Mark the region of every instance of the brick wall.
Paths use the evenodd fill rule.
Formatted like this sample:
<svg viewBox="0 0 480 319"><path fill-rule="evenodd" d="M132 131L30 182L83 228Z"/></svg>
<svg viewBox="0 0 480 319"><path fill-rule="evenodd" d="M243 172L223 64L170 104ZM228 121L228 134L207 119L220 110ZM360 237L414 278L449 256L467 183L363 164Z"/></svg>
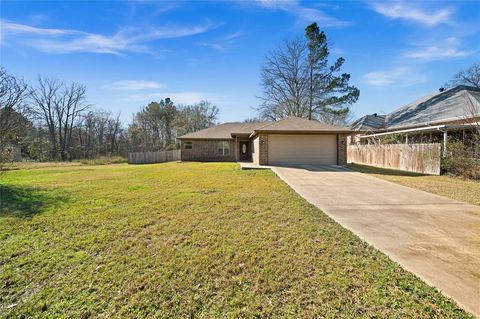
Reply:
<svg viewBox="0 0 480 319"><path fill-rule="evenodd" d="M268 135L264 134L259 134L259 165L268 165Z"/></svg>
<svg viewBox="0 0 480 319"><path fill-rule="evenodd" d="M337 137L337 164L340 165L346 165L347 163L347 135L345 134L338 134Z"/></svg>
<svg viewBox="0 0 480 319"><path fill-rule="evenodd" d="M218 155L217 150L217 143L220 140L192 140L187 142L192 142L192 149L185 149L185 143L187 140L181 142L181 161L216 161L220 162L225 161L235 161L235 155L236 149L234 140L227 140L230 144L230 156L222 156Z"/></svg>

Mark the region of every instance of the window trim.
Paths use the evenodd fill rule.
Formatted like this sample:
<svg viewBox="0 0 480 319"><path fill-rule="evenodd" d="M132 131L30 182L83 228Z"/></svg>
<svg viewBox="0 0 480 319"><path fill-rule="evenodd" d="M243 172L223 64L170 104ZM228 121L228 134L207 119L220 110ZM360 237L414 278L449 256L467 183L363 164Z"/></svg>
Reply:
<svg viewBox="0 0 480 319"><path fill-rule="evenodd" d="M228 141L218 141L217 144L217 156L230 156L230 142Z"/></svg>
<svg viewBox="0 0 480 319"><path fill-rule="evenodd" d="M193 142L191 141L188 141L184 142L184 149L193 149Z"/></svg>

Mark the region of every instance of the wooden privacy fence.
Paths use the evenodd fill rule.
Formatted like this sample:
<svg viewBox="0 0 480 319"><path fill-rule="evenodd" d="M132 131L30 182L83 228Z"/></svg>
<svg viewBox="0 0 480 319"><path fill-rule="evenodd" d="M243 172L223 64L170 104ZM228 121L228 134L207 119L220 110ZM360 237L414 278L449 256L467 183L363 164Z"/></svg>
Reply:
<svg viewBox="0 0 480 319"><path fill-rule="evenodd" d="M419 173L427 174L440 175L441 143L433 143L431 144L404 144L364 145L348 145L347 150L347 161L350 163L355 163L374 166L383 168L396 169Z"/></svg>
<svg viewBox="0 0 480 319"><path fill-rule="evenodd" d="M159 163L180 160L180 150L170 150L168 151L146 152L140 152L128 153L128 164L144 164Z"/></svg>

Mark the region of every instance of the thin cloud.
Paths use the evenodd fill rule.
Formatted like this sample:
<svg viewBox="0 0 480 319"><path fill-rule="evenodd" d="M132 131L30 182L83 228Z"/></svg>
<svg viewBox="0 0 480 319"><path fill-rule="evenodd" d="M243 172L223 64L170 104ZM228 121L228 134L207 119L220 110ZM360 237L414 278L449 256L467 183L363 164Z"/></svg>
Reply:
<svg viewBox="0 0 480 319"><path fill-rule="evenodd" d="M472 50L464 50L460 49L460 42L457 38L451 37L443 41L442 45L432 45L424 47L421 47L415 50L405 53L405 57L423 61L442 60L442 59L457 58L469 56L474 54L478 51Z"/></svg>
<svg viewBox="0 0 480 319"><path fill-rule="evenodd" d="M424 49L420 51L416 51L410 52L405 55L407 57L416 59L421 60L436 60L452 58L464 57L472 55L477 51L467 51L459 50L456 48L443 48L436 46L432 46Z"/></svg>
<svg viewBox="0 0 480 319"><path fill-rule="evenodd" d="M231 47L234 43L236 39L237 39L243 35L243 31L236 31L225 36L217 39L213 41L207 42L205 41L196 43L198 46L207 47L220 51L226 50L226 49Z"/></svg>
<svg viewBox="0 0 480 319"><path fill-rule="evenodd" d="M73 35L83 35L88 33L74 30L63 29L43 28L39 28L26 25L22 24L13 23L2 20L0 24L4 32L11 33L20 34L25 33L23 34L45 35L50 36Z"/></svg>
<svg viewBox="0 0 480 319"><path fill-rule="evenodd" d="M199 46L211 48L220 51L222 51L226 49L225 45L220 43L208 42L198 42L197 45Z"/></svg>
<svg viewBox="0 0 480 319"><path fill-rule="evenodd" d="M224 39L228 41L234 40L242 36L243 34L243 32L241 31L237 31L227 35Z"/></svg>
<svg viewBox="0 0 480 319"><path fill-rule="evenodd" d="M144 90L159 89L163 89L167 87L165 85L154 81L138 80L123 80L121 81L116 81L106 85L105 88L116 91L131 91Z"/></svg>
<svg viewBox="0 0 480 319"><path fill-rule="evenodd" d="M152 53L146 44L153 41L164 39L176 38L190 36L204 33L219 26L208 21L201 25L193 26L185 26L153 27L146 29L142 29L130 27L123 28L111 36L86 32L78 30L61 29L41 28L1 20L0 25L3 31L2 38L3 41L11 35L15 35L12 40L25 40L23 43L44 52L58 54L77 52L82 52L103 53L120 55L126 52Z"/></svg>
<svg viewBox="0 0 480 319"><path fill-rule="evenodd" d="M372 4L372 8L378 13L383 15L391 19L401 19L423 24L430 27L449 22L450 18L453 13L453 10L449 8L445 8L437 10L432 10L428 12L415 7L411 3L401 2L377 2Z"/></svg>
<svg viewBox="0 0 480 319"><path fill-rule="evenodd" d="M338 19L332 16L327 15L326 13L319 9L310 7L306 7L300 4L300 2L296 0L259 0L252 2L257 6L267 9L274 10L281 10L295 15L300 21L309 23L312 22L316 22L325 27L344 27L352 24L351 22Z"/></svg>
<svg viewBox="0 0 480 319"><path fill-rule="evenodd" d="M378 70L367 73L363 75L363 78L366 83L371 86L381 87L397 85L395 86L410 86L416 84L425 82L427 79L425 75L420 75L413 72L407 67L398 67L393 69L385 70Z"/></svg>

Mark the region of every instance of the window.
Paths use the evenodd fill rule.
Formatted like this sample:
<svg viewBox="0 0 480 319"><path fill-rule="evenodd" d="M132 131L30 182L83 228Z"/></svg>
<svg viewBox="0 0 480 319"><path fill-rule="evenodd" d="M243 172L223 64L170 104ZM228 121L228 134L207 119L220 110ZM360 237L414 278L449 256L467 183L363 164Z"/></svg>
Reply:
<svg viewBox="0 0 480 319"><path fill-rule="evenodd" d="M230 153L230 143L227 141L222 141L217 143L217 154L220 156L228 156Z"/></svg>
<svg viewBox="0 0 480 319"><path fill-rule="evenodd" d="M193 142L184 142L184 149L193 149Z"/></svg>

